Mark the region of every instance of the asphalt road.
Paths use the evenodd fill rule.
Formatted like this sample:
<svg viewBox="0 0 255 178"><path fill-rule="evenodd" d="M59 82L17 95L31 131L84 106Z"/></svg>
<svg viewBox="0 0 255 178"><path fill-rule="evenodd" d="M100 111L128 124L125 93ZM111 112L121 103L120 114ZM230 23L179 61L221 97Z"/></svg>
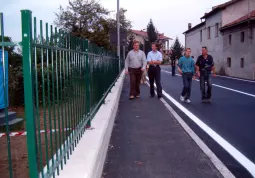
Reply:
<svg viewBox="0 0 255 178"><path fill-rule="evenodd" d="M156 97L152 98L149 95L149 87L146 85L141 85L141 98L130 101L128 98L129 96L129 77L126 76L119 104L118 112L115 121L108 152L103 173L102 178L223 178L223 177L215 166L211 161L208 156L202 150L184 129L170 112L168 108ZM218 165L221 170L224 166Z"/></svg>
<svg viewBox="0 0 255 178"><path fill-rule="evenodd" d="M217 77L213 78L213 83L212 104L205 104L201 103L201 95L198 81L193 81L191 97L192 103L188 104L179 102L180 95L183 85L181 76L172 77L171 73L171 67L166 66L162 66L161 75L161 82L164 91L172 97L213 130L247 158L254 164L255 162L255 86L255 82L252 82L222 77ZM233 159L233 155L226 151L231 149L222 148L223 145L210 137L204 130L189 118L191 117L186 114L172 102L166 98L166 101L176 109L185 121L198 135L209 147L230 170L234 173L236 177L245 178L253 177L244 169L245 165L241 165L239 160Z"/></svg>

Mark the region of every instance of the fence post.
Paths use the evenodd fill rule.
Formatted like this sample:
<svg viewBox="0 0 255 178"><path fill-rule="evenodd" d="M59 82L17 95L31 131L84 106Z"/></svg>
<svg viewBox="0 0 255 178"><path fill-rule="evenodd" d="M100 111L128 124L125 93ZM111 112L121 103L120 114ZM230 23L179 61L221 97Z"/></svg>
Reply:
<svg viewBox="0 0 255 178"><path fill-rule="evenodd" d="M88 52L92 52L90 51L89 50L89 41L87 40L85 40L85 53L86 51L85 58L85 86L86 96L86 100L85 105L86 113L89 119L87 123L86 128L90 128L91 126L90 109L90 101L91 103L90 98L91 95L90 90L90 83L91 85L90 78L90 70L89 57Z"/></svg>
<svg viewBox="0 0 255 178"><path fill-rule="evenodd" d="M23 64L23 68L24 86L25 108L26 127L27 133L27 140L28 156L29 172L30 178L37 178L38 176L37 163L37 155L36 137L35 118L34 104L33 85L33 77L32 56L32 12L29 10L21 10L22 32L22 44Z"/></svg>

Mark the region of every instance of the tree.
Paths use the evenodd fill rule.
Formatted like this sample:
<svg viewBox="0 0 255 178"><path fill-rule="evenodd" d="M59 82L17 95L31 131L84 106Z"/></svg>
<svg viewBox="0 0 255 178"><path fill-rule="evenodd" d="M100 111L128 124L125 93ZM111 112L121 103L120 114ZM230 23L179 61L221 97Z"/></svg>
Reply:
<svg viewBox="0 0 255 178"><path fill-rule="evenodd" d="M22 64L22 57L19 47L18 49L18 45L14 45L12 46L6 46L5 45L4 50L8 52L8 61L9 65L13 67L17 66L21 66ZM6 36L4 36L4 42L13 42L11 38L12 37ZM0 39L2 39L2 36L0 36Z"/></svg>
<svg viewBox="0 0 255 178"><path fill-rule="evenodd" d="M182 55L184 48L181 44L177 36L173 45L171 47L172 54L171 55L171 59L174 60L175 60L177 56L178 60Z"/></svg>
<svg viewBox="0 0 255 178"><path fill-rule="evenodd" d="M128 44L127 42L128 46L128 51L132 50L133 48L133 43L135 39L134 35L132 33L128 38Z"/></svg>
<svg viewBox="0 0 255 178"><path fill-rule="evenodd" d="M152 19L150 19L150 21L147 26L148 41L151 42L149 43L156 42L158 38L158 37L155 26L154 25L152 21Z"/></svg>
<svg viewBox="0 0 255 178"><path fill-rule="evenodd" d="M56 15L56 19L54 23L60 28L67 32L71 33L73 35L87 39L93 43L97 44L99 46L109 49L110 47L109 34L111 29L116 27L116 18L109 18L111 12L102 6L98 1L94 0L74 0L73 2L69 1L69 6L65 9L60 5L59 11ZM125 29L131 28L131 21L127 20L125 14L127 10L122 8L120 11L120 19L121 27Z"/></svg>
<svg viewBox="0 0 255 178"><path fill-rule="evenodd" d="M55 14L57 17L54 23L60 28L67 32L71 33L76 36L88 39L93 42L100 46L107 46L107 40L101 38L104 38L101 36L107 36L107 31L104 30L108 26L107 23L106 17L110 14L110 11L109 11L103 7L95 0L76 0L72 2L70 0L69 2L69 6L65 9L61 6L60 5L59 12Z"/></svg>

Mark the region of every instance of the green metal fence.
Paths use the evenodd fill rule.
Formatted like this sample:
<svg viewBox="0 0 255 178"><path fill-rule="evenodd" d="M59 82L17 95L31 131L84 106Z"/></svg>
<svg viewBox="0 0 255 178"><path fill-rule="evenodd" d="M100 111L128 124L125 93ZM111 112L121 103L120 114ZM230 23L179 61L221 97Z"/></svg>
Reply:
<svg viewBox="0 0 255 178"><path fill-rule="evenodd" d="M21 10L22 32L22 45L25 107L25 113L27 137L26 136L28 158L29 178L36 178L41 177L43 178L56 177L67 162L85 131L91 126L91 122L95 114L118 77L124 66L123 60L118 60L115 54L107 51L86 40L74 36L36 19L32 17L32 12L28 10ZM13 174L11 150L9 153L9 177L12 178ZM2 48L8 44L1 41ZM19 145L8 145L8 150L12 149L11 147ZM10 137L7 135L7 142L10 143ZM8 132L8 123L5 130ZM1 34L3 37L3 27Z"/></svg>

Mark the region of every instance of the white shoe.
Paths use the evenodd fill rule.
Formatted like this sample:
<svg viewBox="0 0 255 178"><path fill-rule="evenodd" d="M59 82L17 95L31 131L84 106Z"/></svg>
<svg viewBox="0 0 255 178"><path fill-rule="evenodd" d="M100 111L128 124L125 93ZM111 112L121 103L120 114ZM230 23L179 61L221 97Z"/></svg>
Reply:
<svg viewBox="0 0 255 178"><path fill-rule="evenodd" d="M180 96L181 103L182 102L186 101L184 100L186 99L182 96Z"/></svg>
<svg viewBox="0 0 255 178"><path fill-rule="evenodd" d="M192 100L188 99L187 98L186 103L191 103L191 101Z"/></svg>

